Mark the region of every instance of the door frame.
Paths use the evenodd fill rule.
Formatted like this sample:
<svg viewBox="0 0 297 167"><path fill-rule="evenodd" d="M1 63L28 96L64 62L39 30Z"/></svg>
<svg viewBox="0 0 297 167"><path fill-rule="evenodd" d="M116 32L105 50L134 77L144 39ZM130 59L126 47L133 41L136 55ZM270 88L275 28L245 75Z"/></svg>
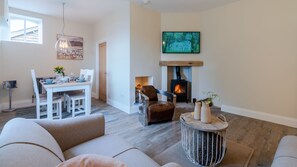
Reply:
<svg viewBox="0 0 297 167"><path fill-rule="evenodd" d="M107 72L106 79L106 101L107 105L109 101L108 97L109 91L108 92L109 88L108 86L109 81L108 76L108 61L109 63L108 56L108 40L103 39L96 42L96 59L95 57L96 63L95 62L96 69L96 73L95 71L96 77L96 94L95 98L98 99L99 99L99 83L100 85L99 78L99 55L100 57L99 46L100 44L105 42L106 44L106 74Z"/></svg>

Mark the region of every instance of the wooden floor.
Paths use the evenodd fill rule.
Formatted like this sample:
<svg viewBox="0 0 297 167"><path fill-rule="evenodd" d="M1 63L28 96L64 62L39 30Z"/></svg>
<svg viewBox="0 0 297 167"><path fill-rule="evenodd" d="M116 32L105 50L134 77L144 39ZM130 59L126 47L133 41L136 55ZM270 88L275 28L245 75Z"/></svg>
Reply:
<svg viewBox="0 0 297 167"><path fill-rule="evenodd" d="M100 109L117 118L117 119L106 123L106 134L117 134L150 156L153 157L172 145L180 141L180 125L179 121L174 121L165 123L155 124L145 127L140 124L138 120L138 114L133 114L129 115L98 100L92 100L92 110L100 108ZM282 136L290 134L291 135L297 135L297 129L258 120L222 112L217 108L212 108L213 115L220 113L226 116L229 124L229 127L227 131L227 139L246 145L254 149L254 153L250 163L250 167L257 166L270 166L279 141ZM0 132L7 121L15 117L34 118L35 116L35 111L22 109L12 113L0 113ZM192 107L189 103L188 107Z"/></svg>

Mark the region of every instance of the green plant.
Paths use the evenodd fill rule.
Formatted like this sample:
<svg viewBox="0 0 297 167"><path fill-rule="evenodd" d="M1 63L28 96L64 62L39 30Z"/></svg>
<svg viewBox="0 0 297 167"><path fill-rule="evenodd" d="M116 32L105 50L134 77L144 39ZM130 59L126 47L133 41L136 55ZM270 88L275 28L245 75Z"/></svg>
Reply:
<svg viewBox="0 0 297 167"><path fill-rule="evenodd" d="M201 100L199 100L199 101L207 103L210 107L211 106L213 105L213 100L217 99L220 100L219 96L217 96L219 95L211 91L207 91L209 92L203 92L204 95L205 93L206 98L205 98Z"/></svg>
<svg viewBox="0 0 297 167"><path fill-rule="evenodd" d="M58 66L54 67L54 70L53 71L58 74L62 74L64 77L64 73L65 69L63 66Z"/></svg>

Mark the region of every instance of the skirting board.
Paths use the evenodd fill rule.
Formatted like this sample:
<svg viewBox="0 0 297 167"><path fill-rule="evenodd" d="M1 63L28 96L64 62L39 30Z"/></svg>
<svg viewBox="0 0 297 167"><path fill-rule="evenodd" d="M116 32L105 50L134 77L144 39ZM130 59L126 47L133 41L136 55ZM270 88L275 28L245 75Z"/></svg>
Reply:
<svg viewBox="0 0 297 167"><path fill-rule="evenodd" d="M96 99L98 99L99 98L96 92L92 92L91 94L91 98L92 97Z"/></svg>
<svg viewBox="0 0 297 167"><path fill-rule="evenodd" d="M31 99L26 100L16 101L12 102L12 108L20 108L34 106L35 104L34 102L33 104ZM9 103L4 103L0 105L0 112L2 109L6 109L9 108Z"/></svg>
<svg viewBox="0 0 297 167"><path fill-rule="evenodd" d="M270 122L287 126L297 128L297 119L286 117L278 115L265 113L242 108L235 107L226 105L222 105L221 108L221 110L225 112L234 114L248 117L261 120Z"/></svg>
<svg viewBox="0 0 297 167"><path fill-rule="evenodd" d="M107 99L107 104L108 104L125 112L129 114L130 114L130 107L122 104L110 99Z"/></svg>
<svg viewBox="0 0 297 167"><path fill-rule="evenodd" d="M139 104L135 104L131 106L130 107L130 114L137 113L139 112Z"/></svg>

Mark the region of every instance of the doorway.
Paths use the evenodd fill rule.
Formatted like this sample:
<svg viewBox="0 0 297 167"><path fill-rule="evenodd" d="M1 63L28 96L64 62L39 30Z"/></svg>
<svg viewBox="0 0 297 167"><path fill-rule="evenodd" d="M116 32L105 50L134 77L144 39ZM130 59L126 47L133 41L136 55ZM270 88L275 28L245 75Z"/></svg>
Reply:
<svg viewBox="0 0 297 167"><path fill-rule="evenodd" d="M106 102L106 42L104 42L99 44L99 100Z"/></svg>

